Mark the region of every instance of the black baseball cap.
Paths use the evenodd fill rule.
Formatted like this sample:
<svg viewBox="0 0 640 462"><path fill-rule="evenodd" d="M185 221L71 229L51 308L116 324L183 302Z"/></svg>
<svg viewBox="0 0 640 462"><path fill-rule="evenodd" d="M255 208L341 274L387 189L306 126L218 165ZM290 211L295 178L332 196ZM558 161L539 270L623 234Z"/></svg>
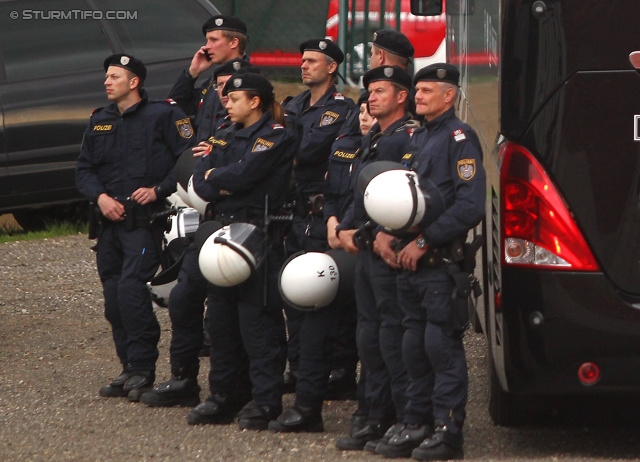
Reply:
<svg viewBox="0 0 640 462"><path fill-rule="evenodd" d="M145 65L141 61L134 57L130 55L124 54L113 54L105 59L104 64L104 68L106 72L109 66L114 66L121 67L130 71L140 78L143 82L145 80L147 72Z"/></svg>

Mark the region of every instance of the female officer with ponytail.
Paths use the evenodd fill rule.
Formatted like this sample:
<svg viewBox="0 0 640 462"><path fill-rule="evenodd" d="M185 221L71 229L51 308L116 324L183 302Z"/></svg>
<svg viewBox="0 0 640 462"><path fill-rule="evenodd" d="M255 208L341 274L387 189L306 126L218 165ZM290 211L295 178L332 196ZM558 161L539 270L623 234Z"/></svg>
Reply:
<svg viewBox="0 0 640 462"><path fill-rule="evenodd" d="M245 403L238 415L240 428L262 430L267 428L269 421L276 418L282 410L282 385L286 351L285 331L281 300L277 285L278 270L284 261L281 240L273 238L267 262L260 266L242 283L229 287L222 287L209 283L207 293L209 329L212 344L209 380L210 396L190 412L188 419L189 424L228 423ZM212 218L224 225L236 222L250 223L261 229L265 228L265 215L279 208L284 203L290 178L297 141L293 134L283 126L284 116L281 106L275 102L272 85L262 75L240 71L232 75L224 86L223 94L229 97L226 107L233 124L216 141L212 152L196 161L193 178L195 191L205 200L210 202L209 209ZM249 359L250 395L237 384L237 379L242 376L243 357L246 353ZM267 197L269 210L264 210ZM274 233L271 225L267 233Z"/></svg>

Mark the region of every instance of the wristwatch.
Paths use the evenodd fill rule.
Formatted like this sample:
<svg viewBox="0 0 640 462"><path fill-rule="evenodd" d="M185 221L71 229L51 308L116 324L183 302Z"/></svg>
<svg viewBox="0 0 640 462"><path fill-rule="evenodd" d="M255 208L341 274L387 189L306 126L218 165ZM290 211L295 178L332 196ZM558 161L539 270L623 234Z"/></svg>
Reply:
<svg viewBox="0 0 640 462"><path fill-rule="evenodd" d="M425 239L421 236L419 236L416 240L416 245L418 248L419 249L423 249L427 247L427 245Z"/></svg>

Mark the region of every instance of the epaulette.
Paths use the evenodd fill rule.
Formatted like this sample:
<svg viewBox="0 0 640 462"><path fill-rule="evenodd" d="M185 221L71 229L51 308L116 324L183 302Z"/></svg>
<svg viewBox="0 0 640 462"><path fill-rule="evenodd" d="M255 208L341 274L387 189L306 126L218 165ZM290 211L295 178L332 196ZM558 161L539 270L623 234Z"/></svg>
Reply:
<svg viewBox="0 0 640 462"><path fill-rule="evenodd" d="M335 100L345 100L344 94L339 92L335 92L333 96Z"/></svg>
<svg viewBox="0 0 640 462"><path fill-rule="evenodd" d="M278 123L272 125L272 129L283 129L286 128L282 125Z"/></svg>
<svg viewBox="0 0 640 462"><path fill-rule="evenodd" d="M169 99L164 100L165 102L170 104L173 105L177 105L176 101L172 100L174 99L167 98Z"/></svg>
<svg viewBox="0 0 640 462"><path fill-rule="evenodd" d="M453 131L452 134L453 137L456 142L460 142L465 140L467 139L465 134L463 130L461 129L457 129Z"/></svg>
<svg viewBox="0 0 640 462"><path fill-rule="evenodd" d="M99 107L95 109L94 109L92 113L90 114L93 115L104 109L104 107Z"/></svg>

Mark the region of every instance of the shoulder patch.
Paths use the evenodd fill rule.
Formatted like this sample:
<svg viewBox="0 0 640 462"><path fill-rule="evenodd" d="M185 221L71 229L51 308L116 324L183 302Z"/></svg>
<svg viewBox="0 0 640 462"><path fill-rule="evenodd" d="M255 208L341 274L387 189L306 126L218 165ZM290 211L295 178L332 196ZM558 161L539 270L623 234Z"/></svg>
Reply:
<svg viewBox="0 0 640 462"><path fill-rule="evenodd" d="M337 121L340 116L338 113L331 111L325 111L322 115L320 119L320 126L330 125Z"/></svg>
<svg viewBox="0 0 640 462"><path fill-rule="evenodd" d="M252 152L261 151L265 151L269 149L274 146L274 142L268 141L264 139L260 138L258 138L255 142L252 149Z"/></svg>
<svg viewBox="0 0 640 462"><path fill-rule="evenodd" d="M180 136L187 139L192 137L194 133L191 123L189 118L185 118L176 121L175 123Z"/></svg>
<svg viewBox="0 0 640 462"><path fill-rule="evenodd" d="M345 100L345 97L343 93L337 92L336 91L333 96L335 100Z"/></svg>
<svg viewBox="0 0 640 462"><path fill-rule="evenodd" d="M468 181L472 179L475 175L476 171L476 163L475 159L462 159L457 162L457 169L459 177L463 180Z"/></svg>
<svg viewBox="0 0 640 462"><path fill-rule="evenodd" d="M466 136L463 130L462 129L458 129L454 131L453 130L452 135L453 137L456 142L460 142L466 140Z"/></svg>

